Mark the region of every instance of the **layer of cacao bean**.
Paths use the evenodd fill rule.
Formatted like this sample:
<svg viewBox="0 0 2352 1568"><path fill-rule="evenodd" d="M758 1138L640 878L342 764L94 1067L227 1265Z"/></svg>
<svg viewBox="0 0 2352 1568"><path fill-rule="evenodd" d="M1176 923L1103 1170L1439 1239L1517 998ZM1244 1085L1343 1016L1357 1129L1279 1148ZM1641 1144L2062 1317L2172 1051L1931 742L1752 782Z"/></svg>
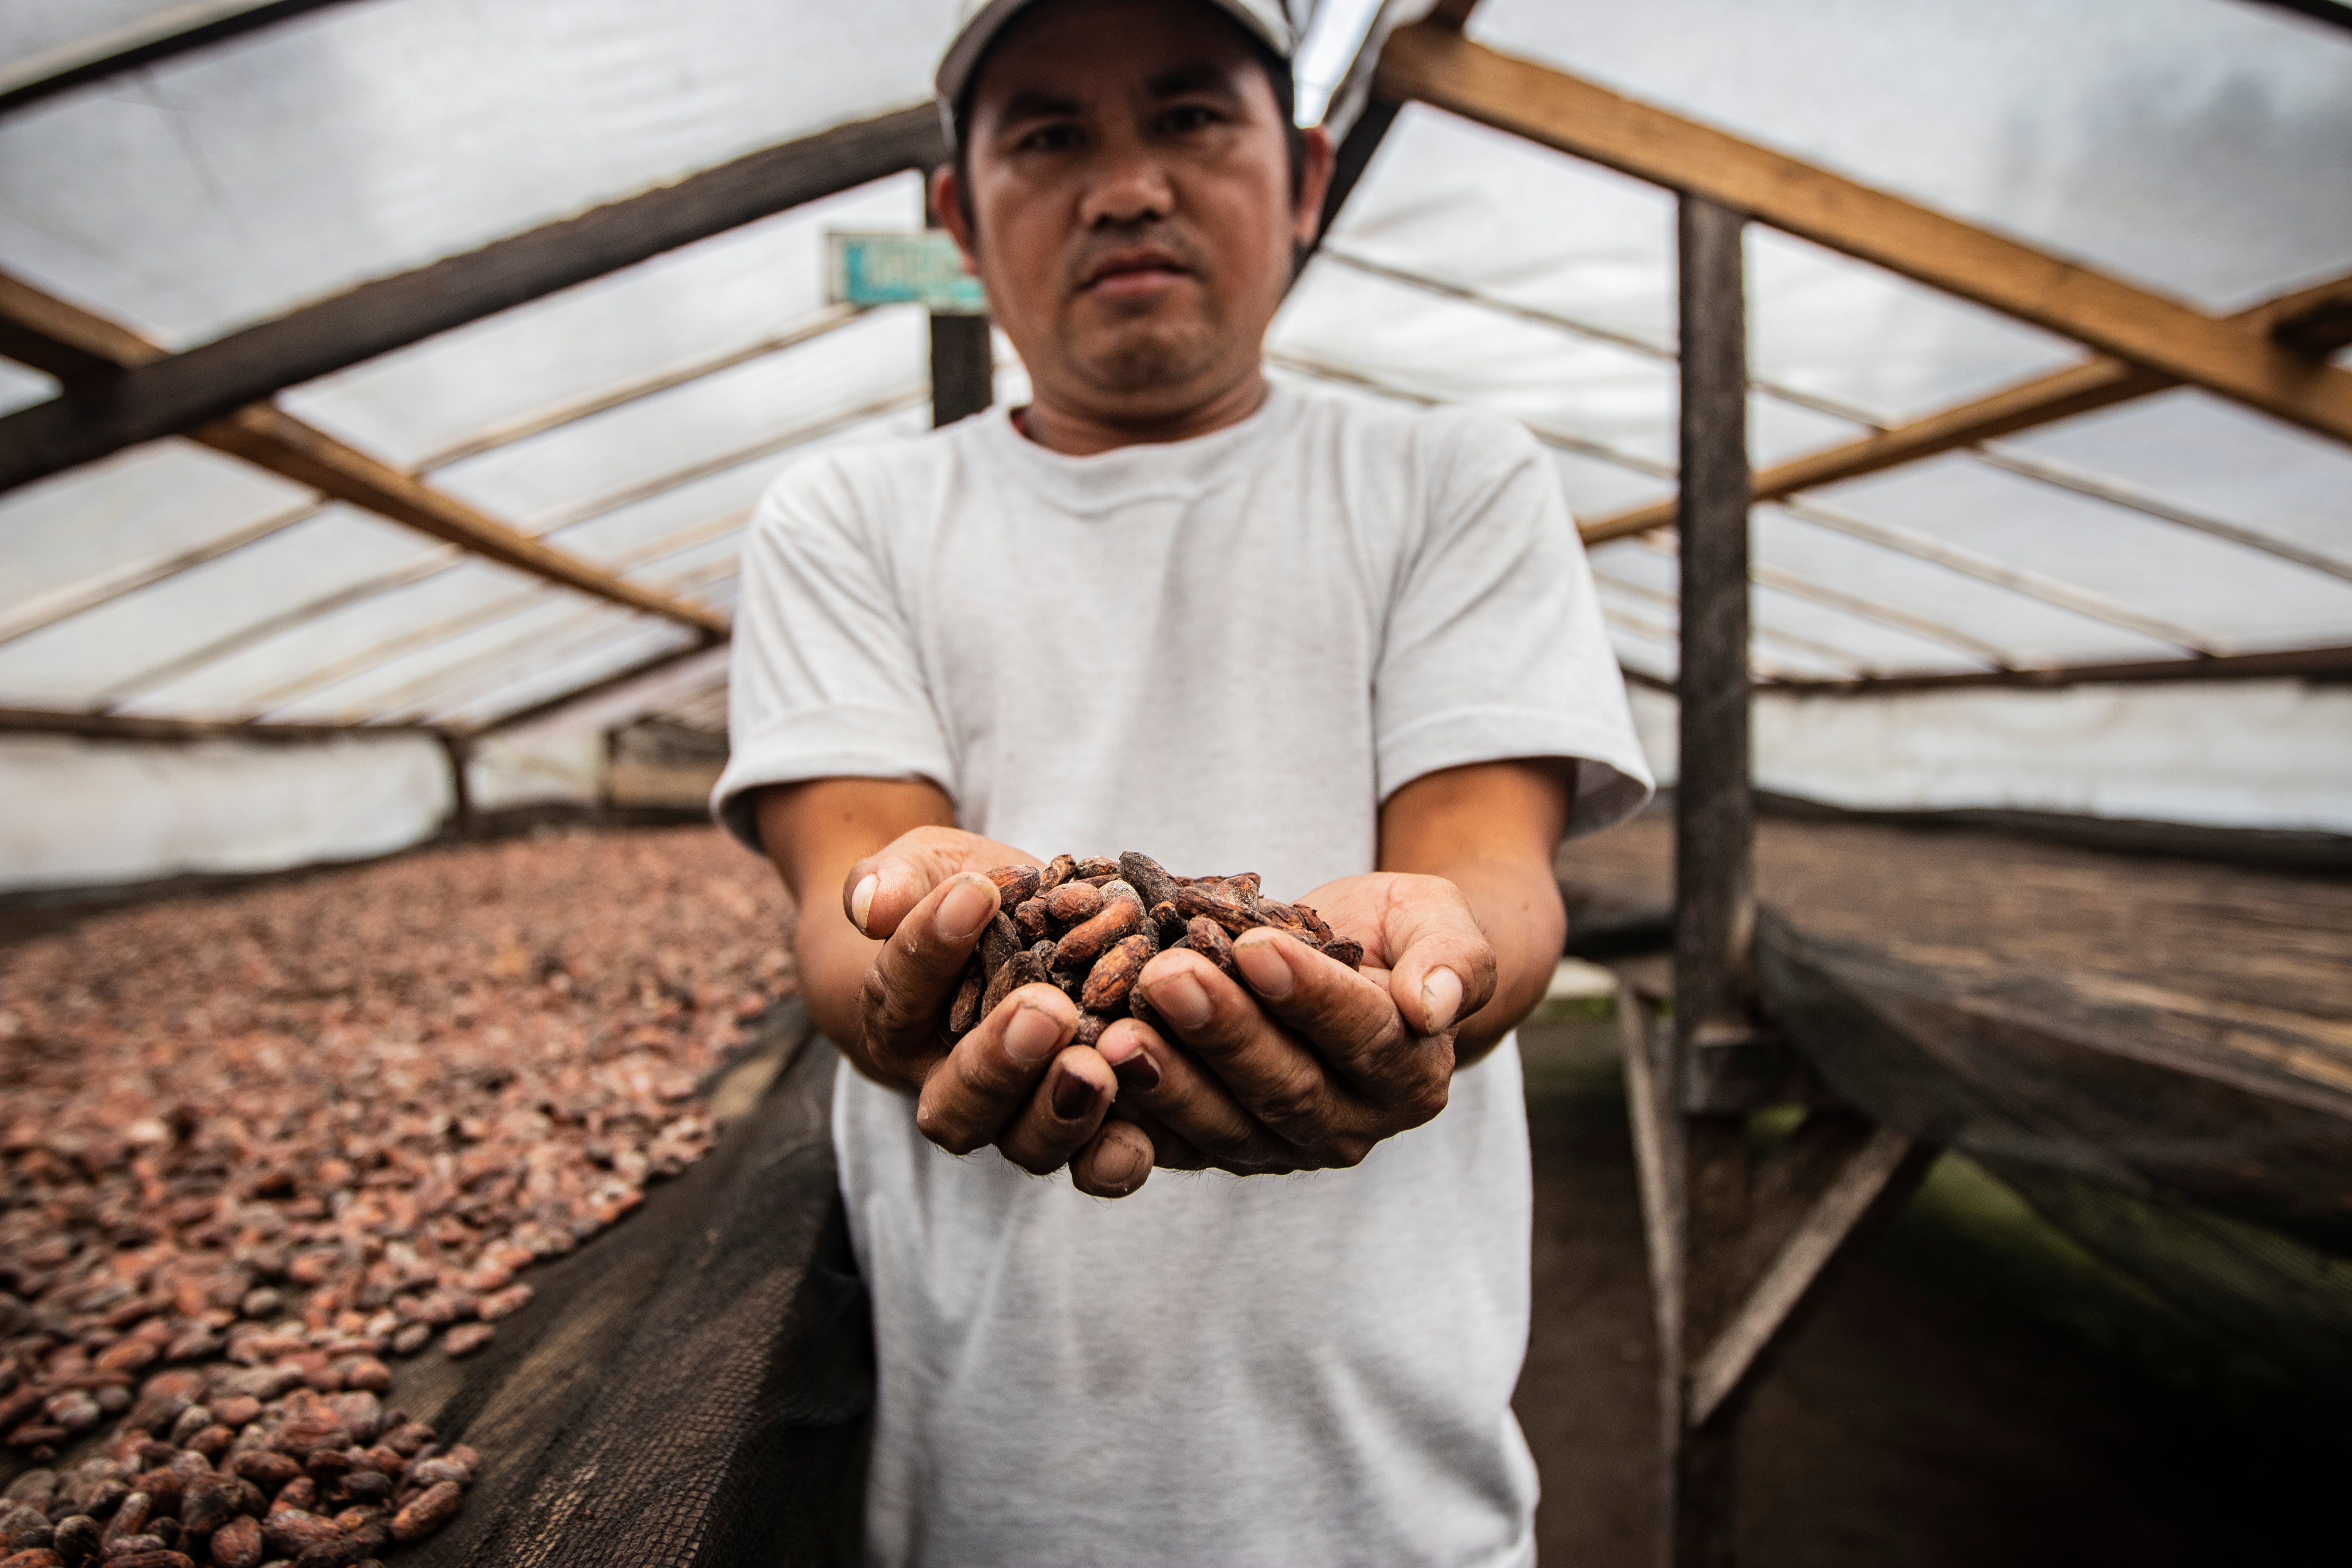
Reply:
<svg viewBox="0 0 2352 1568"><path fill-rule="evenodd" d="M530 1300L529 1265L571 1250L709 1149L716 1131L701 1095L759 1016L793 988L773 873L711 831L579 835L435 850L276 887L101 914L0 954L0 1444L31 1462L0 1502L0 1552L54 1552L78 1565L100 1552L247 1567L318 1550L356 1563L388 1549L395 1508L450 1479L411 1477L433 1435L380 1410L392 1356L478 1338ZM331 1539L270 1548L262 1517L277 1505L322 1521Z"/></svg>

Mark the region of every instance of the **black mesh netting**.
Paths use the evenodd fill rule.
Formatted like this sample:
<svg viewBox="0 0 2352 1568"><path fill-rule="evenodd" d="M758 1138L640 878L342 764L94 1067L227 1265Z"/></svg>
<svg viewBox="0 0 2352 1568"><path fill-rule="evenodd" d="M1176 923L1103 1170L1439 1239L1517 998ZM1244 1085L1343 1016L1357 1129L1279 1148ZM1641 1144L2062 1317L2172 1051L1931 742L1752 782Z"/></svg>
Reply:
<svg viewBox="0 0 2352 1568"><path fill-rule="evenodd" d="M768 1022L762 1051L782 1068L703 1161L649 1194L637 1215L572 1256L529 1273L537 1293L478 1358L456 1363L433 1354L399 1366L388 1401L480 1452L481 1472L456 1520L435 1539L395 1554L392 1568L523 1567L723 1568L856 1562L872 1362L867 1309L849 1251L830 1137L829 1093L837 1056L793 1002Z"/></svg>

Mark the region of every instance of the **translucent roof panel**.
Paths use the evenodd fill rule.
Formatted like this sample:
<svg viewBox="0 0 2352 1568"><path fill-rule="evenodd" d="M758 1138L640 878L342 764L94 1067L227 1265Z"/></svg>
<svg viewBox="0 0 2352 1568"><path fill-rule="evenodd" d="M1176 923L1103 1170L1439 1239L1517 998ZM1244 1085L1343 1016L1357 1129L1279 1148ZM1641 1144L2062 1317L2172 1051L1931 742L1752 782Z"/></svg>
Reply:
<svg viewBox="0 0 2352 1568"><path fill-rule="evenodd" d="M289 409L385 459L411 466L512 421L551 411L594 389L615 388L772 340L823 313L827 300L825 234L834 230L908 231L921 226L921 183L910 174L875 183L725 233L372 361L287 395Z"/></svg>
<svg viewBox="0 0 2352 1568"><path fill-rule="evenodd" d="M953 0L868 0L853 6L789 5L773 0L700 0L651 9L630 0L370 0L341 5L47 100L0 121L0 257L31 280L182 347L380 275L400 271L829 126L926 100L936 50L953 19Z"/></svg>
<svg viewBox="0 0 2352 1568"><path fill-rule="evenodd" d="M1639 5L1486 0L1471 16L1471 36L1496 47L1545 61L1725 130L2220 310L2352 268L2352 39L2342 31L2242 0L1990 0L1890 7L1874 0L1656 0Z"/></svg>

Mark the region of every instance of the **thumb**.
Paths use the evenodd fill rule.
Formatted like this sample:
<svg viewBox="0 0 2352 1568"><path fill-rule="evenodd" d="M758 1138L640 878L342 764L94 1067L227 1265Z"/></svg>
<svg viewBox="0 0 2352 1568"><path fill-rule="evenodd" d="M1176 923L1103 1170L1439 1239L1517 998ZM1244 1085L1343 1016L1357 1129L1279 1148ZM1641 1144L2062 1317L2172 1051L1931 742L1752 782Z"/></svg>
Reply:
<svg viewBox="0 0 2352 1568"><path fill-rule="evenodd" d="M1387 978L1391 997L1410 1028L1423 1037L1444 1034L1491 1001L1496 984L1496 963L1493 949L1458 889L1440 878L1414 878L1419 886L1393 902L1383 923L1387 948L1397 955Z"/></svg>
<svg viewBox="0 0 2352 1568"><path fill-rule="evenodd" d="M938 886L963 870L962 856L946 853L944 847L915 841L911 834L855 864L845 877L843 888L844 910L854 926L869 938L886 939L893 934L906 916Z"/></svg>

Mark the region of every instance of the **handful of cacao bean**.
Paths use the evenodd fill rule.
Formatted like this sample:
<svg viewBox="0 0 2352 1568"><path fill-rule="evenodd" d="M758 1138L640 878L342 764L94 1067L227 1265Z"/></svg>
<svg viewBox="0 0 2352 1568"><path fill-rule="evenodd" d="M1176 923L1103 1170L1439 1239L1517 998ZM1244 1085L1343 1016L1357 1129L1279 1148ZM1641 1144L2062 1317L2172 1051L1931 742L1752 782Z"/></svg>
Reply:
<svg viewBox="0 0 2352 1568"><path fill-rule="evenodd" d="M1055 856L1045 867L1007 866L988 872L998 889L999 909L968 963L947 1020L950 1037L961 1038L1013 990L1034 982L1055 984L1079 1005L1081 1020L1075 1042L1092 1045L1116 1018L1129 1016L1158 1026L1147 1002L1134 986L1149 959L1163 949L1189 948L1234 973L1233 938L1255 928L1276 929L1352 969L1362 960L1361 944L1336 936L1313 908L1263 898L1256 872L1193 878L1173 876L1147 856L1129 850L1118 858Z"/></svg>

